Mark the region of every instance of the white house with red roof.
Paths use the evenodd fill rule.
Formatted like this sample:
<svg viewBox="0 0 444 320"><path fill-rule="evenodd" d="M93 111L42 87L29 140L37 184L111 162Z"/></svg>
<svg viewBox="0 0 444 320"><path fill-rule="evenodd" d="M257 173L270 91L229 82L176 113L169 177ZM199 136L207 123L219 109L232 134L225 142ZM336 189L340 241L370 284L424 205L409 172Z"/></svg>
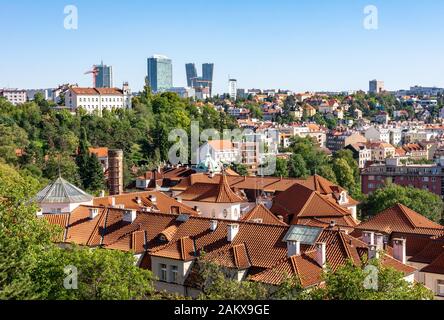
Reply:
<svg viewBox="0 0 444 320"><path fill-rule="evenodd" d="M89 114L97 110L100 114L104 110L129 109L132 107L131 100L131 91L127 83L124 83L122 89L114 88L90 88L70 87L65 95L65 104L69 109L74 110L81 108L85 109Z"/></svg>

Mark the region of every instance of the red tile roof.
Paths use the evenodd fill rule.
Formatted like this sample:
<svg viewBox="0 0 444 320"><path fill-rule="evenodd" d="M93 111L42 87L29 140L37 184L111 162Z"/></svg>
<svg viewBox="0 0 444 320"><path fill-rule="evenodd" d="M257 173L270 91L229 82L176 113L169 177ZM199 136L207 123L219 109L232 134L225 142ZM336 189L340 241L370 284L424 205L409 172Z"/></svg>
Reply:
<svg viewBox="0 0 444 320"><path fill-rule="evenodd" d="M323 195L317 191L314 191L300 184L296 184L285 191L279 194L274 198L271 210L275 215L282 215L291 224L300 224L299 220L305 221L307 219L314 218L321 219L322 222L329 222L335 219L343 225L350 227L356 226L356 223L351 216L351 212L343 208L332 201L328 197Z"/></svg>
<svg viewBox="0 0 444 320"><path fill-rule="evenodd" d="M247 201L232 191L228 183L227 178L224 174L217 184L197 183L188 188L187 190L180 194L180 196L183 200L192 201L204 202L219 203L241 203Z"/></svg>
<svg viewBox="0 0 444 320"><path fill-rule="evenodd" d="M440 235L444 233L444 227L428 219L422 215L401 204L396 205L387 209L373 217L367 221L363 222L356 227L357 230L375 231L387 234L391 234L393 232L409 234Z"/></svg>
<svg viewBox="0 0 444 320"><path fill-rule="evenodd" d="M123 95L123 91L117 88L87 88L73 87L69 89L73 91L73 93L74 93L78 95Z"/></svg>
<svg viewBox="0 0 444 320"><path fill-rule="evenodd" d="M185 222L177 221L177 215L152 212L138 212L135 221L131 223L123 221L124 210L113 208L100 208L98 216L93 219L89 218L89 207L81 206L72 213L67 228L67 236L66 241L93 247L97 246L137 253L147 252L141 263L142 266L150 267L151 263L147 257L152 255L185 261L190 261L201 251L205 252L216 261L227 266L239 269L250 268L256 270L270 269L279 271L279 265L287 260L287 249L286 244L283 240L289 228L289 226L253 223L244 221L238 221L239 231L232 242L227 241L227 228L231 221L217 220L217 229L213 231L209 228L213 219L191 216ZM348 259L352 259L357 265L367 246L362 242L336 230L326 229L320 234L318 241L327 243L327 260L334 269ZM305 284L309 285L317 279L317 268L313 261L314 246L302 246L303 258L296 258L292 267L296 274L303 277ZM386 259L399 270L409 272L414 269L403 265L388 256ZM174 225L174 232L170 232L166 242L161 240L159 236L169 230ZM272 282L263 273L262 280L268 283Z"/></svg>
<svg viewBox="0 0 444 320"><path fill-rule="evenodd" d="M273 213L262 204L257 204L251 211L245 215L242 219L244 221L256 222L260 220L262 222L260 223L271 224L282 225L286 226L287 224L274 215Z"/></svg>
<svg viewBox="0 0 444 320"><path fill-rule="evenodd" d="M153 208L154 211L158 211L164 213L181 213L195 215L199 214L195 210L184 204L158 191L144 191L142 192L137 192L99 198L95 198L93 201L94 206L110 207L112 202L113 197L115 200L115 206L122 206L126 209L142 210L144 208ZM154 196L156 199L155 204L153 198ZM136 202L139 197L140 203Z"/></svg>

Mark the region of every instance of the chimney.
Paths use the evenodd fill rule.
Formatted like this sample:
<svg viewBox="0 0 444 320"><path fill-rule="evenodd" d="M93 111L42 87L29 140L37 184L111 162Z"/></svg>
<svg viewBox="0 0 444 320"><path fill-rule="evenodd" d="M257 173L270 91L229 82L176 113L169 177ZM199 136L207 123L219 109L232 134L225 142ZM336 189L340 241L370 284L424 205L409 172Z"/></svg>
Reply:
<svg viewBox="0 0 444 320"><path fill-rule="evenodd" d="M320 266L323 268L327 267L326 266L326 243L316 243L316 260L319 266Z"/></svg>
<svg viewBox="0 0 444 320"><path fill-rule="evenodd" d="M113 195L110 199L111 205L110 203L111 207L115 207L116 203L116 201L114 200L116 200L114 196Z"/></svg>
<svg viewBox="0 0 444 320"><path fill-rule="evenodd" d="M375 233L371 231L364 231L363 234L362 238L364 242L368 245L374 245L375 243L374 239L375 237Z"/></svg>
<svg viewBox="0 0 444 320"><path fill-rule="evenodd" d="M105 191L103 190L100 191L100 196L101 198L105 197Z"/></svg>
<svg viewBox="0 0 444 320"><path fill-rule="evenodd" d="M289 258L293 256L298 256L301 254L300 249L300 241L288 240L287 243L287 257Z"/></svg>
<svg viewBox="0 0 444 320"><path fill-rule="evenodd" d="M155 206L157 203L157 197L154 195L150 195L149 199Z"/></svg>
<svg viewBox="0 0 444 320"><path fill-rule="evenodd" d="M136 200L137 204L141 204L142 202L142 201L141 197L136 197Z"/></svg>
<svg viewBox="0 0 444 320"><path fill-rule="evenodd" d="M402 239L398 238L399 239L393 239L393 257L404 264L406 264L407 261L406 256L406 239Z"/></svg>
<svg viewBox="0 0 444 320"><path fill-rule="evenodd" d="M36 214L37 217L39 218L43 217L43 213L42 209L39 209Z"/></svg>
<svg viewBox="0 0 444 320"><path fill-rule="evenodd" d="M137 211L135 210L124 210L123 219L124 223L125 222L133 223L135 220L137 215Z"/></svg>
<svg viewBox="0 0 444 320"><path fill-rule="evenodd" d="M379 259L379 254L378 249L376 245L369 245L368 248L368 258L369 260L374 259Z"/></svg>
<svg viewBox="0 0 444 320"><path fill-rule="evenodd" d="M239 224L228 224L227 229L227 240L228 242L232 242L235 238L238 233L239 229Z"/></svg>
<svg viewBox="0 0 444 320"><path fill-rule="evenodd" d="M336 227L336 222L333 220L331 220L329 226L330 229L334 229L335 225Z"/></svg>
<svg viewBox="0 0 444 320"><path fill-rule="evenodd" d="M375 241L376 249L379 251L384 250L384 235L379 233L375 234Z"/></svg>
<svg viewBox="0 0 444 320"><path fill-rule="evenodd" d="M218 224L218 221L216 220L211 220L210 223L210 230L214 232L217 228Z"/></svg>
<svg viewBox="0 0 444 320"><path fill-rule="evenodd" d="M89 217L91 220L97 217L98 215L98 208L89 208Z"/></svg>

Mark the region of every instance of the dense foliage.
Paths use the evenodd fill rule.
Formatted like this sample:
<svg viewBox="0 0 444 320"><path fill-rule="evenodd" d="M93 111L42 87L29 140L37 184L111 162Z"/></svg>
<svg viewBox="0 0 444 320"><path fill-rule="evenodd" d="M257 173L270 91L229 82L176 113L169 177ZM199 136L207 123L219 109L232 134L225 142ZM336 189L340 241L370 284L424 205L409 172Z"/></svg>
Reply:
<svg viewBox="0 0 444 320"><path fill-rule="evenodd" d="M132 255L117 251L100 249L74 248L66 250L60 248L52 242L60 232L59 228L52 227L43 219L36 216L37 208L28 202L39 186L36 180L26 174L22 175L9 166L0 162L0 299L85 299L89 300L100 299L142 299L155 298L151 272L138 268ZM65 289L65 280L69 273L65 273L65 267L76 266L78 273L77 290Z"/></svg>
<svg viewBox="0 0 444 320"><path fill-rule="evenodd" d="M370 217L384 210L393 206L398 203L402 204L419 213L431 220L439 223L442 219L442 215L444 208L443 202L439 196L427 191L411 187L405 187L393 184L389 184L383 188L378 189L370 195L364 204L363 209L364 214Z"/></svg>
<svg viewBox="0 0 444 320"><path fill-rule="evenodd" d="M168 151L173 142L168 141L168 135L172 129L184 129L190 137L190 126L192 121L198 121L201 129L214 128L221 131L228 128L232 129L237 126L236 121L225 113L221 113L209 104L198 105L187 99L180 99L175 93L167 93L152 95L148 86L141 95L133 99L133 110L102 111L102 115L87 114L82 108L74 115L66 110L56 110L46 101L39 96L34 101L15 106L0 97L0 158L20 169L27 169L31 175L43 182L56 177L59 173L69 181L92 192L98 192L104 187L100 182L101 178L97 160L87 155L87 147L103 147L123 149L125 156L125 181L128 185L139 172L133 172L133 168L145 169L154 167L162 161L167 160Z"/></svg>

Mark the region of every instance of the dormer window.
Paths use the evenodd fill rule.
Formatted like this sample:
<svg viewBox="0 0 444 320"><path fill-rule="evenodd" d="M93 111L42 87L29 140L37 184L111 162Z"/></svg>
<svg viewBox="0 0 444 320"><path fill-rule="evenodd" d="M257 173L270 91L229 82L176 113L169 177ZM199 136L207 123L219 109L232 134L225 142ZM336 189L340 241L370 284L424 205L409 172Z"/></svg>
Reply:
<svg viewBox="0 0 444 320"><path fill-rule="evenodd" d="M348 199L347 194L344 190L342 193L341 191L340 197L340 201L339 199L340 204L348 203Z"/></svg>
<svg viewBox="0 0 444 320"><path fill-rule="evenodd" d="M159 236L159 240L163 242L167 242L168 241L166 237L165 238L165 234L164 236L163 234Z"/></svg>
<svg viewBox="0 0 444 320"><path fill-rule="evenodd" d="M228 217L228 213L227 209L224 209L223 212L223 217L226 218Z"/></svg>

